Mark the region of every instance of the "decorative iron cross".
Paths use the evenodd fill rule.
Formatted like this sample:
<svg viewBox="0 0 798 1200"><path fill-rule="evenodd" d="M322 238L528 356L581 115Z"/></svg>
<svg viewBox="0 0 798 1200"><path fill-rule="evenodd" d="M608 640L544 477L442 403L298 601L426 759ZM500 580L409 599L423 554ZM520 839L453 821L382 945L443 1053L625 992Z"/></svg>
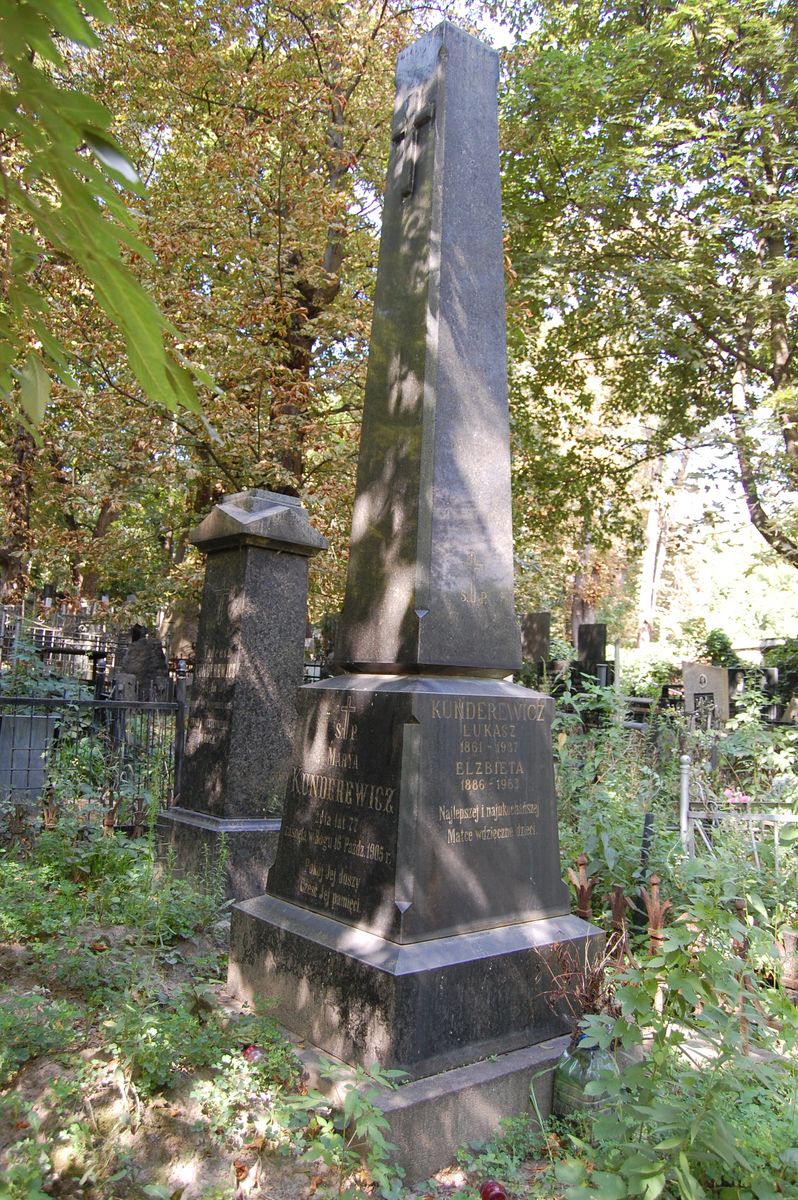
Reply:
<svg viewBox="0 0 798 1200"><path fill-rule="evenodd" d="M418 152L419 131L433 121L435 113L435 104L431 101L417 108L410 116L410 101L403 107L394 119L392 130L392 142L396 146L399 187L402 200L413 195Z"/></svg>

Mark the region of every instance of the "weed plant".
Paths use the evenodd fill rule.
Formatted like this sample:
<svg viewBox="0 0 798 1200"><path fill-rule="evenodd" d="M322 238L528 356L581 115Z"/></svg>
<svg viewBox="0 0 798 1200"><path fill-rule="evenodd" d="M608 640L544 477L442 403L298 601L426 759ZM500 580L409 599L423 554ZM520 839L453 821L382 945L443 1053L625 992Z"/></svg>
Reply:
<svg viewBox="0 0 798 1200"><path fill-rule="evenodd" d="M520 1195L569 1200L769 1200L798 1195L798 1127L796 1123L798 1011L778 985L778 935L784 926L798 921L798 856L786 837L777 857L771 839L719 818L708 830L712 852L687 862L678 837L678 758L685 749L694 759L694 781L722 813L725 789L748 796L747 805L796 803L796 732L764 729L753 698L724 733L691 730L682 719L667 718L644 734L624 729L615 692L596 689L560 700L554 730L564 866L587 852L596 920L602 920L603 897L615 882L632 893L641 881L641 840L646 814L652 827L646 874L656 869L674 906L664 940L654 955L635 942L635 956L601 993L613 995L613 1012L589 1014L582 1024L587 1043L633 1051L645 1040L646 1056L600 1087L614 1089L612 1106L590 1123L549 1123L539 1136L527 1121L510 1122L489 1145L469 1150L470 1174L498 1176ZM6 1143L0 1200L41 1200L56 1188L65 1197L93 1187L100 1196L164 1195L160 1182L131 1191L131 1167L117 1136L121 1125L103 1132L92 1118L90 1097L109 1074L124 1101L124 1120L131 1129L152 1100L187 1082L206 1138L262 1157L279 1150L327 1166L321 1193L398 1196L402 1186L376 1100L386 1076L358 1071L340 1106L299 1082L297 1061L265 1013L231 1021L207 985L219 973L221 954L209 941L204 956L188 956L186 940L213 929L222 914L222 865L216 863L203 892L156 864L152 806L147 837L132 840L84 820L88 806L103 804L95 790L76 798L72 779L53 827L39 830L28 846L0 850L0 941L15 945L34 984L11 981L0 994L0 1126ZM39 1058L58 1062L46 1112L14 1087ZM183 971L177 987L166 969Z"/></svg>
<svg viewBox="0 0 798 1200"><path fill-rule="evenodd" d="M308 1090L305 1095L292 1098L286 1106L293 1134L290 1149L306 1162L323 1162L332 1172L331 1184L321 1188L321 1195L332 1195L350 1200L364 1196L364 1183L371 1183L385 1200L398 1200L402 1190L403 1170L391 1162L392 1144L385 1138L390 1124L376 1105L380 1088L394 1085L403 1073L381 1070L376 1063L368 1070L358 1066L346 1073L352 1077L345 1081L343 1103L333 1106L327 1096L315 1089ZM320 1075L331 1083L338 1082L340 1067L328 1061L322 1064ZM363 1177L363 1163L368 1166L365 1181Z"/></svg>
<svg viewBox="0 0 798 1200"><path fill-rule="evenodd" d="M330 1168L329 1185L336 1194L352 1196L378 1191L390 1200L397 1195L401 1176L392 1166L384 1118L374 1104L375 1086L391 1082L384 1075L360 1073L339 1108L301 1083L301 1068L295 1054L266 1013L229 1016L208 984L218 978L224 960L209 941L207 953L189 955L182 949L216 926L226 907L221 898L225 854L212 866L203 891L176 877L169 861L157 866L152 821L148 837L131 840L117 832L86 823L82 809L62 811L53 828L40 830L28 846L0 849L0 942L14 945L28 973L45 982L26 988L20 981L0 992L0 1120L1 1200L42 1200L56 1189L61 1196L93 1194L114 1197L167 1194L158 1182L131 1191L135 1163L128 1162L117 1134L138 1125L148 1103L189 1083L205 1137L231 1148L259 1146L264 1154L282 1149L309 1161L321 1160ZM14 1086L37 1059L57 1060L60 1071L47 1081L47 1103L27 1100ZM123 1101L124 1115L110 1128L97 1126L90 1097L107 1092L109 1077ZM188 977L180 987L169 983L170 969Z"/></svg>
<svg viewBox="0 0 798 1200"><path fill-rule="evenodd" d="M641 883L641 853L645 815L650 813L654 830L646 870L664 871L678 837L678 825L674 820L678 754L658 760L659 727L655 726L645 735L624 728L622 702L613 689L594 688L578 693L567 691L558 701L553 728L554 751L563 865L573 863L581 852L588 855L588 873L597 879L595 894L600 899L614 883L620 883L629 895Z"/></svg>
<svg viewBox="0 0 798 1200"><path fill-rule="evenodd" d="M582 1021L583 1047L613 1048L639 1058L618 1075L587 1086L587 1094L611 1093L614 1102L590 1121L575 1119L547 1137L550 1167L531 1194L568 1200L703 1200L767 1200L798 1195L798 1009L778 985L778 942L781 929L798 923L798 860L789 831L784 834L777 854L772 831L746 822L746 814L775 809L790 813L798 800L798 729L767 727L760 718L764 698L750 692L724 730L695 728L682 717L665 716L646 732L624 731L613 695L596 690L583 696L563 696L555 725L555 751L564 860L572 862L582 850L589 855L588 872L597 877L593 897L595 918L602 920L603 898L611 883L621 883L627 895L640 884L640 839L644 814L650 814L651 832L647 873L656 870L673 905L663 943L652 955L641 937L633 941L635 957L610 979L614 1011L588 1014ZM684 751L691 754L693 801L710 813L696 859L685 859L678 835L678 759Z"/></svg>

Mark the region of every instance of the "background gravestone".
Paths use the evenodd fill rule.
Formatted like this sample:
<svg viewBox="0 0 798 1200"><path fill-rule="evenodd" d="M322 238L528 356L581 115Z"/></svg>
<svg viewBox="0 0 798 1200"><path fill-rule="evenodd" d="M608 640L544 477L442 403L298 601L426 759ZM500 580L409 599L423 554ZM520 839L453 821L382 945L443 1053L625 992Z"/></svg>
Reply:
<svg viewBox="0 0 798 1200"><path fill-rule="evenodd" d="M207 557L187 739L178 805L161 816L162 834L175 851L177 867L200 876L214 870L224 843L227 895L242 898L262 892L276 843L277 819L289 769L296 718L296 690L302 679L307 608L307 557L326 547L326 541L313 530L298 499L252 488L225 498L190 536Z"/></svg>
<svg viewBox="0 0 798 1200"><path fill-rule="evenodd" d="M683 662L682 669L684 688L684 710L686 714L697 714L714 723L722 723L728 720L730 715L729 694L729 672L727 668L700 663Z"/></svg>
<svg viewBox="0 0 798 1200"><path fill-rule="evenodd" d="M580 670L584 673L596 676L598 664L606 664L607 627L605 623L586 623L579 626L577 637L577 656Z"/></svg>
<svg viewBox="0 0 798 1200"><path fill-rule="evenodd" d="M124 652L113 676L117 699L142 700L163 700L167 698L169 687L168 667L161 642L147 635L145 630L144 636L138 636L134 638ZM134 626L134 630L141 628Z"/></svg>
<svg viewBox="0 0 798 1200"><path fill-rule="evenodd" d="M524 613L520 619L522 646L522 656L524 660L538 666L544 666L548 663L550 656L551 626L551 613L546 611Z"/></svg>
<svg viewBox="0 0 798 1200"><path fill-rule="evenodd" d="M47 760L51 747L52 740L59 718L56 714L15 713L6 710L0 722L0 802L23 806L30 814L37 810L39 802L47 777Z"/></svg>
<svg viewBox="0 0 798 1200"><path fill-rule="evenodd" d="M566 1028L561 1003L553 1000L552 978L596 947L597 930L570 914L569 894L561 878L551 744L552 699L505 681L521 665L520 636L513 605L513 559L497 113L498 54L446 22L400 54L346 594L334 651L342 674L301 688L299 720L277 856L264 895L233 908L229 982L248 1001L268 994L279 1020L317 1046L350 1062L401 1068L415 1079L548 1039Z"/></svg>

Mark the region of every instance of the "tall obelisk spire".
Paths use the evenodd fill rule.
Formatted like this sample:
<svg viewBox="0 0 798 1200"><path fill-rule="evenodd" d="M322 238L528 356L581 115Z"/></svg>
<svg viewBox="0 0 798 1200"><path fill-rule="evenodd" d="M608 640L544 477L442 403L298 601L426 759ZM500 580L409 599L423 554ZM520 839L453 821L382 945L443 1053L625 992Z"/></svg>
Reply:
<svg viewBox="0 0 798 1200"><path fill-rule="evenodd" d="M520 641L514 610L504 291L496 94L498 54L446 21L400 55L361 442L347 588L336 653L339 663L351 670L384 673L423 671L504 675L520 665Z"/></svg>

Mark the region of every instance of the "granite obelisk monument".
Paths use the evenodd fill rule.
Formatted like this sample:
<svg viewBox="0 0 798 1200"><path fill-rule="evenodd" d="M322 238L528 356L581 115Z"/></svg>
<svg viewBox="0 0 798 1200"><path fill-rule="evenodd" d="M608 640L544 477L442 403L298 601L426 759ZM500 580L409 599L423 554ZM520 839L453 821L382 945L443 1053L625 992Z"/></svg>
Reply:
<svg viewBox="0 0 798 1200"><path fill-rule="evenodd" d="M569 914L569 896L561 878L551 746L551 700L506 680L521 661L519 628L514 614L509 445L497 113L498 55L446 21L400 54L347 584L336 652L341 675L301 689L299 723L280 839L265 895L235 907L232 920L230 983L242 997L272 996L279 1021L345 1061L396 1067L418 1078L548 1039L566 1028L551 994L550 958L568 948L582 955L597 931Z"/></svg>

